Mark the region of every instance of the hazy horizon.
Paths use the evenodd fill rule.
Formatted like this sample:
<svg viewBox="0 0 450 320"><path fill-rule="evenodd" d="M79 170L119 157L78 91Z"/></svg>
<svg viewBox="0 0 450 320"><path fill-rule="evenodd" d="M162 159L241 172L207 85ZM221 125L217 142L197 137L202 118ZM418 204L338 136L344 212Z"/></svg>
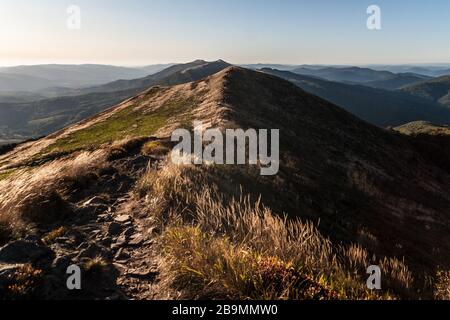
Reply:
<svg viewBox="0 0 450 320"><path fill-rule="evenodd" d="M163 62L143 64L136 65L130 64L97 63L93 62L72 62L62 63L58 62L52 63L53 62L41 63L24 63L4 65L0 65L0 68L20 67L27 66L42 66L51 65L72 66L95 65L111 66L115 67L138 68L160 65L171 65L188 63L197 60L204 60L208 62L223 60L233 65L272 65L295 66L299 66L303 65L308 66L332 66L341 67L352 66L361 67L392 66L404 66L443 67L445 68L450 67L450 62L446 63L445 62L437 63L408 63L404 64L400 63L396 64L396 63L375 64L370 63L364 64L356 64L348 63L344 64L334 63L322 63L318 64L300 63L285 63L263 62L234 63L223 59L211 59L213 60L199 58L185 61L179 61Z"/></svg>

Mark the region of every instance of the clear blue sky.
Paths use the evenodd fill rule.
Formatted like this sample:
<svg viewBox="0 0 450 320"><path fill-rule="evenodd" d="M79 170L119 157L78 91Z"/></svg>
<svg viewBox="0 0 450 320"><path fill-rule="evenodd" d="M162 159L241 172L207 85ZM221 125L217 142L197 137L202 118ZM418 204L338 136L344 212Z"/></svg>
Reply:
<svg viewBox="0 0 450 320"><path fill-rule="evenodd" d="M107 63L129 65L139 65L166 62L181 62L199 58L213 60L220 58L235 63L250 63L263 62L300 64L305 63L330 64L403 63L425 63L450 62L450 0L370 0L214 0L0 0L0 65L44 63ZM372 4L380 5L382 16L382 31L369 31L366 26L366 8ZM81 7L81 31L69 31L66 26L67 15L66 10L71 3Z"/></svg>

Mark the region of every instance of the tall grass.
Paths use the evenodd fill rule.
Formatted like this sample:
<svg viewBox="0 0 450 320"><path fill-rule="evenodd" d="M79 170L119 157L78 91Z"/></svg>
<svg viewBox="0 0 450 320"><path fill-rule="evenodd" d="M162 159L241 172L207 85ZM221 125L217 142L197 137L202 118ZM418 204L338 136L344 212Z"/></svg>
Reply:
<svg viewBox="0 0 450 320"><path fill-rule="evenodd" d="M164 253L162 281L163 285L177 292L176 297L184 299L222 298L237 299L385 299L396 298L411 285L412 276L405 265L399 260L383 258L376 262L384 268L387 279L395 281L400 290L396 292L387 290L379 292L369 291L366 286L366 268L370 265L369 254L362 247L333 245L328 239L324 238L312 223L288 219L273 212L259 200L255 201L243 191L241 197L234 197L216 183L212 171L218 167L176 166L169 164L160 172L151 170L138 183L137 190L140 195L145 197L159 224L161 249Z"/></svg>

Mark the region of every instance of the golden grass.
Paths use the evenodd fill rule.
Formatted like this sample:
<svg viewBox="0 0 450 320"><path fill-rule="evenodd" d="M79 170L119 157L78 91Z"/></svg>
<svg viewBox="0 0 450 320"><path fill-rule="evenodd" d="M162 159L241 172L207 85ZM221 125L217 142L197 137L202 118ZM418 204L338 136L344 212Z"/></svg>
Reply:
<svg viewBox="0 0 450 320"><path fill-rule="evenodd" d="M282 218L263 205L261 200L253 201L248 195L237 198L227 197L214 182L213 176L208 174L208 168L189 166L176 166L169 164L160 172L150 170L141 180L138 186L139 193L146 196L148 204L158 221L161 232L161 249L164 253L162 281L168 291L170 287L177 291L181 299L227 298L234 299L389 299L398 297L397 293L387 290L380 292L369 291L366 286L366 269L370 264L368 252L357 246L336 246L322 236L313 224ZM394 259L375 260L385 269L385 273L396 280L398 285L405 289L412 283L411 275L405 265Z"/></svg>
<svg viewBox="0 0 450 320"><path fill-rule="evenodd" d="M45 244L49 245L53 244L56 240L57 239L63 236L68 232L68 228L63 226L55 229L45 235L42 239L42 240Z"/></svg>
<svg viewBox="0 0 450 320"><path fill-rule="evenodd" d="M90 259L84 264L84 270L87 276L99 276L101 275L107 270L108 264L103 258L99 257L94 257L96 258Z"/></svg>
<svg viewBox="0 0 450 320"><path fill-rule="evenodd" d="M43 280L44 271L37 269L30 265L24 265L19 268L10 278L3 293L0 292L0 296L4 299L11 300L15 300L28 299L32 298L36 291L39 290Z"/></svg>
<svg viewBox="0 0 450 320"><path fill-rule="evenodd" d="M76 184L83 185L90 179L92 175L103 167L106 162L106 152L101 150L91 153L85 152L69 157L51 162L41 166L18 173L11 179L0 181L0 220L10 225L13 230L24 232L35 225L51 225L59 222L67 217L71 212L71 208L64 197L65 189L68 185L72 185Z"/></svg>
<svg viewBox="0 0 450 320"><path fill-rule="evenodd" d="M153 141L146 143L142 148L141 152L145 155L150 156L163 156L167 155L170 151L170 148L165 144L161 141Z"/></svg>
<svg viewBox="0 0 450 320"><path fill-rule="evenodd" d="M450 300L450 271L439 271L436 276L435 293L435 295L436 299L443 300Z"/></svg>

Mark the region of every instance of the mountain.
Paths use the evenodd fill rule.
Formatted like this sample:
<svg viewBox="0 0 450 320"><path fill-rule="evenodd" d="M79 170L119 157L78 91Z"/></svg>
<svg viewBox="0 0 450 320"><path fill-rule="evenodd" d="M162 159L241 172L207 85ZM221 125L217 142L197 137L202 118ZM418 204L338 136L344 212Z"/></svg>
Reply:
<svg viewBox="0 0 450 320"><path fill-rule="evenodd" d="M436 77L446 75L450 75L450 65L443 64L445 65L369 65L368 67L374 70L383 71L389 71L395 73L411 73L423 75L431 77Z"/></svg>
<svg viewBox="0 0 450 320"><path fill-rule="evenodd" d="M112 92L126 90L147 88L156 84L161 85L171 85L198 80L204 77L215 73L229 66L229 64L221 60L211 62L207 62L203 60L197 60L192 62L184 64L178 64L167 68L155 74L143 78L128 80L120 80L105 84L101 86L91 87L80 91L81 93L104 92Z"/></svg>
<svg viewBox="0 0 450 320"><path fill-rule="evenodd" d="M376 81L371 81L363 84L366 86L382 89L389 90L396 90L408 86L415 84L431 79L430 77L417 74L409 73L401 73L396 75L389 79Z"/></svg>
<svg viewBox="0 0 450 320"><path fill-rule="evenodd" d="M439 279L436 272L450 268L450 171L444 166L429 160L414 143L414 138L372 126L338 107L276 76L235 67L230 67L205 79L171 87L154 87L110 109L40 140L23 144L0 157L0 219L2 226L0 260L10 272L9 283L15 286L14 270L22 271L16 262L29 263L33 275L45 271L44 285L56 290L41 291L39 279L27 282L27 290L42 298L65 298L69 293L58 285L66 265L81 264L87 280L82 291L72 293L72 297L104 299L114 294L119 297L137 299L284 299L413 299L438 297ZM170 160L171 134L177 128L191 129L194 120L202 121L207 127L225 129L280 129L280 170L276 176L260 176L259 165L176 165ZM367 266L376 264L383 269L383 291L367 292ZM33 255L27 255L26 248L33 248ZM11 255L13 248L24 249Z"/></svg>
<svg viewBox="0 0 450 320"><path fill-rule="evenodd" d="M402 91L410 94L416 96L441 104L447 107L450 107L450 75L441 77L425 81L412 85L406 87L402 89Z"/></svg>
<svg viewBox="0 0 450 320"><path fill-rule="evenodd" d="M196 61L191 63L172 66L152 76L128 81L124 80L115 82L99 87L83 90L77 95L72 93L72 95L24 103L0 103L0 140L10 140L25 139L46 135L73 123L77 122L96 114L153 86L160 85L173 85L197 80L215 73L230 65L222 61L209 62L201 61Z"/></svg>
<svg viewBox="0 0 450 320"><path fill-rule="evenodd" d="M320 69L312 69L305 67L300 67L291 71L294 73L316 77L331 81L343 82L358 83L363 83L375 81L381 81L393 78L396 75L387 71L377 71L370 69L366 68L352 67L328 67Z"/></svg>
<svg viewBox="0 0 450 320"><path fill-rule="evenodd" d="M266 68L276 69L286 71L291 71L299 67L299 66L294 65L274 64L267 64L259 63L257 64L252 64L240 65L241 67L249 69L256 70Z"/></svg>
<svg viewBox="0 0 450 320"><path fill-rule="evenodd" d="M151 75L157 73L174 65L176 65L173 63L169 63L171 64L157 64L140 67L135 68L141 70L146 74L144 75Z"/></svg>
<svg viewBox="0 0 450 320"><path fill-rule="evenodd" d="M87 65L43 65L23 66L9 67L0 69L0 77L12 76L16 76L43 79L41 82L37 81L30 83L25 83L20 86L16 86L12 84L8 87L1 87L0 91L35 91L40 89L44 89L48 87L63 87L74 88L97 85L113 81L119 79L132 79L146 76L149 74L145 70L132 68L103 65L85 64Z"/></svg>
<svg viewBox="0 0 450 320"><path fill-rule="evenodd" d="M264 72L275 75L292 82L308 92L314 94L335 104L341 107L362 119L381 127L395 126L414 121L422 120L445 124L450 124L450 111L438 104L431 101L402 92L396 92L378 89L360 85L353 85L337 82L333 82L289 72L270 69L263 69Z"/></svg>
<svg viewBox="0 0 450 320"><path fill-rule="evenodd" d="M4 74L0 73L0 93L5 93L19 91L36 91L41 90L54 85L54 83L47 79L40 77L33 76L20 74Z"/></svg>
<svg viewBox="0 0 450 320"><path fill-rule="evenodd" d="M419 74L411 73L398 73L398 74L382 70L375 70L367 68L353 67L336 67L312 68L308 66L303 66L292 70L287 70L298 74L310 76L326 80L351 84L361 84L375 88L390 90L395 90L407 85L409 85L430 79L430 77ZM275 70L279 68L271 68Z"/></svg>

